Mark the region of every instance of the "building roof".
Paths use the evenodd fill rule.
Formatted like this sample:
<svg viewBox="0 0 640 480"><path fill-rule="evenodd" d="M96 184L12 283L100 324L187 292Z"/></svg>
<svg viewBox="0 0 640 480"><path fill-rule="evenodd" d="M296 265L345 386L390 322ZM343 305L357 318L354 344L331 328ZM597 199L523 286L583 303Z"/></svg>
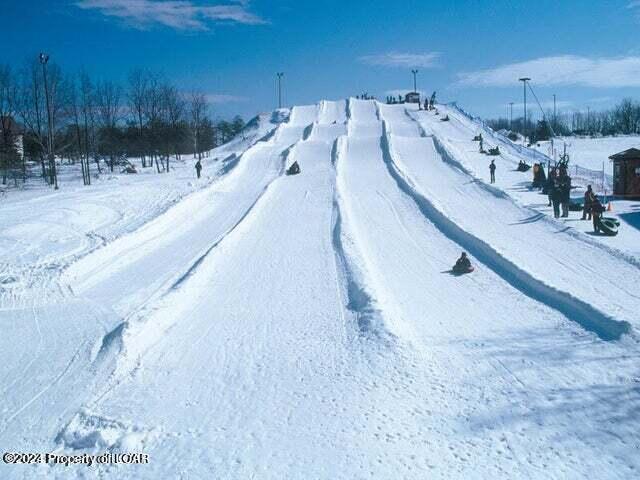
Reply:
<svg viewBox="0 0 640 480"><path fill-rule="evenodd" d="M621 160L636 160L640 159L640 149L635 148L631 148L624 151L613 155L608 158L614 161Z"/></svg>

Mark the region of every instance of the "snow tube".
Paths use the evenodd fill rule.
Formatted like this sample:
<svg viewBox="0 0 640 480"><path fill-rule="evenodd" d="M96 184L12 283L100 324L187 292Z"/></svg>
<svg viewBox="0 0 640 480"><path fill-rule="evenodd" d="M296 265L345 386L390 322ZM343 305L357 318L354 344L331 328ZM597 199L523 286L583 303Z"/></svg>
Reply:
<svg viewBox="0 0 640 480"><path fill-rule="evenodd" d="M468 268L457 268L455 265L452 269L452 273L456 275L461 275L470 273L474 271L474 267L472 266L471 266Z"/></svg>
<svg viewBox="0 0 640 480"><path fill-rule="evenodd" d="M603 221L607 221L612 223L617 227L621 226L620 225L620 221L618 219L611 217L602 217L601 220Z"/></svg>
<svg viewBox="0 0 640 480"><path fill-rule="evenodd" d="M606 235L610 236L614 236L618 234L618 226L615 220L610 218L601 218L599 222L599 227L602 232Z"/></svg>

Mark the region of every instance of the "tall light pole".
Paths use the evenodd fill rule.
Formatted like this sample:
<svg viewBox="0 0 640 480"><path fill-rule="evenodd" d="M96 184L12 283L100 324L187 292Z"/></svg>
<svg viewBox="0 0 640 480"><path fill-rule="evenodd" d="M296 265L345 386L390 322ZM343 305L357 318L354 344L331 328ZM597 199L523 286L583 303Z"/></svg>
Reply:
<svg viewBox="0 0 640 480"><path fill-rule="evenodd" d="M282 85L281 85L284 74L283 72L279 72L277 73L278 87L278 109L282 108Z"/></svg>
<svg viewBox="0 0 640 480"><path fill-rule="evenodd" d="M553 94L553 117L553 126L555 132L557 122L556 109L556 94Z"/></svg>
<svg viewBox="0 0 640 480"><path fill-rule="evenodd" d="M514 102L509 102L510 108L510 114L509 129L512 130L513 112L513 108Z"/></svg>
<svg viewBox="0 0 640 480"><path fill-rule="evenodd" d="M55 163L55 158L53 150L52 121L52 117L50 105L50 100L48 88L48 84L46 70L46 66L49 59L49 55L44 53L40 53L39 60L42 66L45 91L46 102L48 122L48 157L52 183L54 184L54 189L58 190L56 166Z"/></svg>
<svg viewBox="0 0 640 480"><path fill-rule="evenodd" d="M414 92L418 93L417 92L417 82L416 78L418 71L417 69L412 69L411 71L413 75L414 85Z"/></svg>
<svg viewBox="0 0 640 480"><path fill-rule="evenodd" d="M526 146L527 130L527 94L526 90L527 86L527 81L531 81L531 78L527 77L523 77L518 80L523 82L524 100L524 125L523 129L524 133L524 140Z"/></svg>

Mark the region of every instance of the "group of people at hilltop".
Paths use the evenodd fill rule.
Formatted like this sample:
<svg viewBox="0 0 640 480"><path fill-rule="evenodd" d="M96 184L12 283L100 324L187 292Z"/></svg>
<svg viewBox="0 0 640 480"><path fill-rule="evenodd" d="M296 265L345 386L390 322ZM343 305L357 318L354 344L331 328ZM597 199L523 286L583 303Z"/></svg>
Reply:
<svg viewBox="0 0 640 480"><path fill-rule="evenodd" d="M435 110L436 100L436 92L432 93L431 97L426 97L423 102L418 101L418 105L419 109L423 109L427 111ZM402 104L406 104L406 98L401 95L396 96L390 95L386 97L386 103L390 105Z"/></svg>
<svg viewBox="0 0 640 480"><path fill-rule="evenodd" d="M423 107L425 111L430 111L435 109L435 91L431 98L427 99L428 98L425 98Z"/></svg>

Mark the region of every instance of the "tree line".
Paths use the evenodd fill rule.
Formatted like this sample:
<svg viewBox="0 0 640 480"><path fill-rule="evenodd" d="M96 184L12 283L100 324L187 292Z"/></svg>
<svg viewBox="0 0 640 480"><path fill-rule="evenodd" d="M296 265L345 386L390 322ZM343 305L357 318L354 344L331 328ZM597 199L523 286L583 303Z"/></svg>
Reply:
<svg viewBox="0 0 640 480"><path fill-rule="evenodd" d="M527 119L526 129L523 117L515 119L511 123L508 118L488 119L487 124L495 130L508 130L522 135L526 134L533 142L546 140L550 138L552 134L565 136L576 135L606 136L640 134L640 103L630 98L625 98L612 108L600 111L590 111L586 112L580 111L558 113L554 118L553 111L547 111L543 120L534 121Z"/></svg>
<svg viewBox="0 0 640 480"><path fill-rule="evenodd" d="M83 184L90 185L92 174L124 168L134 172L136 167L128 159L137 157L142 168L153 168L159 173L171 171L171 158L178 159L187 154L200 159L211 149L230 140L244 128L245 122L237 115L232 121L220 120L213 122L208 98L201 92L182 92L161 74L141 69L131 71L124 86L111 80L95 80L85 71L65 75L59 65L34 59L16 71L11 66L0 64L0 174L4 185L10 177L17 185L31 176L42 176L48 184L57 185L57 165L63 162L81 165Z"/></svg>

